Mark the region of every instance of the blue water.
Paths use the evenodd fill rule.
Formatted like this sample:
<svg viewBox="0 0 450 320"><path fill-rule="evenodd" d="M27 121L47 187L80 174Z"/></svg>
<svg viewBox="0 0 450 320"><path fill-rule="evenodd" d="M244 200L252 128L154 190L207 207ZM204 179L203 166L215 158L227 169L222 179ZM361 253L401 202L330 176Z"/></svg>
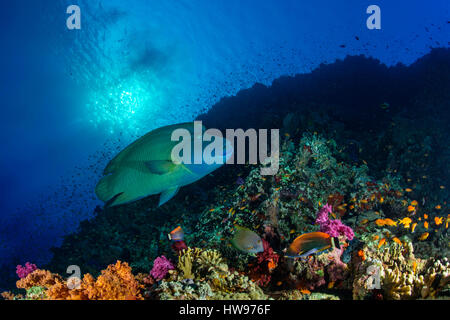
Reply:
<svg viewBox="0 0 450 320"><path fill-rule="evenodd" d="M91 216L97 203L93 190L103 168L112 155L135 138L159 126L193 119L222 98L231 95L258 82L268 85L279 76L308 72L322 63L329 63L349 55L362 54L376 58L387 65L410 64L434 47L449 46L449 0L433 0L433 6L423 1L376 1L382 12L382 30L366 29L366 8L373 2L356 0L342 2L320 0L312 1L200 0L172 1L134 0L125 1L109 0L47 1L10 0L2 1L0 13L1 56L0 95L2 101L0 135L2 141L0 211L0 257L3 262L20 263L27 261L43 263L50 257L49 247L57 245L63 235L76 229L79 221ZM66 30L66 7L71 4L79 4L82 14L82 30Z"/></svg>

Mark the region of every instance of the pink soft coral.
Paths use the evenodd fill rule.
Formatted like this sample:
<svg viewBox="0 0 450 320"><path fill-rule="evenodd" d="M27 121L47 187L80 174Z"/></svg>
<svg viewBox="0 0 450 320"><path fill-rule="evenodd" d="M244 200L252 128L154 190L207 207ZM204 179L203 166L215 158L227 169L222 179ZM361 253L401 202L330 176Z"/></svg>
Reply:
<svg viewBox="0 0 450 320"><path fill-rule="evenodd" d="M16 266L16 273L20 279L27 277L27 275L31 273L36 270L37 270L37 266L34 264L27 262L26 261L25 266L19 265Z"/></svg>
<svg viewBox="0 0 450 320"><path fill-rule="evenodd" d="M152 270L150 271L150 275L156 280L158 281L164 279L168 272L171 270L175 269L175 268L171 262L164 255L160 257L158 257L154 260L154 264Z"/></svg>
<svg viewBox="0 0 450 320"><path fill-rule="evenodd" d="M328 234L333 237L344 236L349 240L352 240L354 236L353 230L349 227L343 224L341 220L330 220L329 215L332 211L332 207L326 203L319 211L315 222L320 226L320 231Z"/></svg>

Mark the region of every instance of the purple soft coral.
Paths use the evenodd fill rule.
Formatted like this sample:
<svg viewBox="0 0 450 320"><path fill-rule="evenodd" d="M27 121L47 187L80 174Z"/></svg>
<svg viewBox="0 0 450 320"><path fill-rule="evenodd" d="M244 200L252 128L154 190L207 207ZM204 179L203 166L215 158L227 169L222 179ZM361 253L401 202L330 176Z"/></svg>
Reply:
<svg viewBox="0 0 450 320"><path fill-rule="evenodd" d="M330 220L329 215L332 211L331 205L325 204L319 211L315 222L320 226L320 231L328 234L333 237L337 237L343 235L349 240L352 240L354 236L354 233L352 229L341 222L341 220Z"/></svg>
<svg viewBox="0 0 450 320"><path fill-rule="evenodd" d="M151 271L150 270L150 275L156 280L158 281L164 279L168 272L171 270L175 269L175 268L171 262L164 255L160 257L157 257L154 261L153 267Z"/></svg>
<svg viewBox="0 0 450 320"><path fill-rule="evenodd" d="M36 270L37 270L37 266L34 264L27 262L26 261L25 266L19 265L16 266L16 273L20 279L24 278L29 274Z"/></svg>

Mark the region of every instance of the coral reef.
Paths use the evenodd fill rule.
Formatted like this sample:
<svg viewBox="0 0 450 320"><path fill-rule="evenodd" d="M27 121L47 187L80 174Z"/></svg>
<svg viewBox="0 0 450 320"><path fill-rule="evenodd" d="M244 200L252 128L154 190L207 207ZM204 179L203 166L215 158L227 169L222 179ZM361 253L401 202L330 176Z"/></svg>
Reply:
<svg viewBox="0 0 450 320"><path fill-rule="evenodd" d="M220 300L265 299L269 298L263 292L261 288L246 276L230 269L218 251L210 249L206 250L198 248L189 248L180 254L177 270L170 271L168 278L162 281L157 290L160 299L216 299Z"/></svg>
<svg viewBox="0 0 450 320"><path fill-rule="evenodd" d="M279 255L272 249L267 241L263 239L263 243L264 251L257 254L256 261L249 265L250 268L249 273L251 278L255 280L261 286L267 286L271 280L271 275L277 267L280 259Z"/></svg>
<svg viewBox="0 0 450 320"><path fill-rule="evenodd" d="M257 86L250 91L264 93L261 104L270 104L265 113L255 112L241 105L256 103L244 93L225 101L201 117L209 122L208 127L281 128L279 171L275 176L260 176L260 165L225 166L210 176L182 189L174 200L158 208L156 197L151 197L123 206L97 209L94 219L81 223L79 231L65 238L61 248L54 248L54 258L45 270L35 270L26 264L17 274L21 279L17 283L20 292L6 292L2 296L6 299L336 299L352 297L356 299L440 299L449 297L448 184L450 154L446 140L448 129L448 84L441 85L448 77L448 63L439 58L443 53L434 50L430 56L439 59L439 68L431 68L427 59L417 61L408 72L408 79L428 79L414 81L404 95L398 96L389 90L355 98L354 78L347 87L333 77L354 63L360 63L360 82L367 78L363 68L378 69L379 82L392 72L404 73L404 67L384 68L374 60L354 57L320 68L320 72L302 77L279 79L269 88ZM319 230L339 238L341 247L301 259L284 258L284 250L301 234ZM264 251L255 255L245 254L228 245L236 224L253 230L263 238ZM77 264L86 274L78 281L64 278L53 272L64 273L68 264ZM166 235L177 225L182 225L185 235L184 241L169 242ZM347 92L346 98L335 97L336 85ZM333 80L316 78L319 73L331 73ZM317 94L310 95L301 88L316 88ZM349 98L365 108L353 108ZM389 111L379 107L385 101L389 102ZM385 81L396 84L397 76ZM226 106L226 112L220 113L220 106ZM230 112L234 104L239 112ZM439 79L439 85L428 80Z"/></svg>
<svg viewBox="0 0 450 320"><path fill-rule="evenodd" d="M73 300L137 300L142 299L140 292L142 285L134 277L128 264L118 261L113 265L109 265L106 270L103 270L100 276L96 279L89 274L85 274L83 279L74 278L64 279L60 276L49 271L37 269L25 277L17 281L17 288L26 290L26 294L25 299ZM22 296L15 296L8 293L4 295L10 299L20 299Z"/></svg>
<svg viewBox="0 0 450 320"><path fill-rule="evenodd" d="M448 220L436 208L433 214L423 214L423 206L409 197L410 191L402 187L398 179L388 174L378 181L368 175L368 168L365 164L350 166L338 161L339 149L335 141L325 139L317 134L305 133L297 143L286 137L281 146L280 169L276 176L264 177L259 174L259 167L254 167L236 184L211 188L212 198L197 205L196 213L182 221L186 241L169 242L165 236L181 220L170 217L151 233L160 240L151 244L152 249L129 253L128 257L140 256L130 264L118 261L104 269L97 278L87 272L82 279L65 279L51 271L36 269L17 282L17 288L26 290L22 295L5 291L2 296L6 299L99 299L308 299L337 299L350 295L355 299L432 299L449 297L448 228ZM298 235L319 230L336 238L340 245L318 254L298 259L285 258L283 252ZM242 253L229 244L235 224L250 228L262 236L264 251L254 255ZM115 220L109 214L126 214L120 206L116 211L102 212L97 219ZM141 219L140 208L133 207L134 219ZM123 248L118 247L110 252L107 260L114 256L113 252L123 252ZM130 232L141 234L142 229L135 225ZM178 206L177 202L168 205L169 209ZM142 241L139 237L135 237L136 244ZM119 237L117 232L110 237ZM197 247L189 247L194 242Z"/></svg>
<svg viewBox="0 0 450 320"><path fill-rule="evenodd" d="M311 291L324 286L329 289L346 287L344 281L349 275L347 263L346 264L341 261L341 257L344 249L335 248L330 252L326 252L314 257L310 257L306 259L299 259L293 262L290 274L290 280L294 283L297 288L304 289Z"/></svg>
<svg viewBox="0 0 450 320"><path fill-rule="evenodd" d="M353 295L353 299L363 299L372 296L375 292L383 298L398 300L424 298L436 298L441 292L450 290L449 284L450 266L447 256L441 259L432 257L425 260L415 257L413 244L406 237L400 243L394 242L384 246L380 249L378 246L378 241L368 241L361 250L363 254L356 256L353 266L354 270Z"/></svg>

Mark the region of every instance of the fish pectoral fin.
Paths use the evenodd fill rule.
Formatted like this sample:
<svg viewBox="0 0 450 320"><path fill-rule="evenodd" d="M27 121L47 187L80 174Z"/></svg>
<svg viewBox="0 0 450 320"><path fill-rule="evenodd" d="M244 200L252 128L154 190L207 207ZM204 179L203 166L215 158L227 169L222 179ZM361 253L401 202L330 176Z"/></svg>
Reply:
<svg viewBox="0 0 450 320"><path fill-rule="evenodd" d="M179 189L179 186L177 186L166 190L161 193L160 198L159 205L157 206L160 206L168 201L173 197L175 196Z"/></svg>
<svg viewBox="0 0 450 320"><path fill-rule="evenodd" d="M150 170L151 173L161 175L169 173L176 167L176 164L169 160L152 160L150 161L146 161L145 163L146 167Z"/></svg>

